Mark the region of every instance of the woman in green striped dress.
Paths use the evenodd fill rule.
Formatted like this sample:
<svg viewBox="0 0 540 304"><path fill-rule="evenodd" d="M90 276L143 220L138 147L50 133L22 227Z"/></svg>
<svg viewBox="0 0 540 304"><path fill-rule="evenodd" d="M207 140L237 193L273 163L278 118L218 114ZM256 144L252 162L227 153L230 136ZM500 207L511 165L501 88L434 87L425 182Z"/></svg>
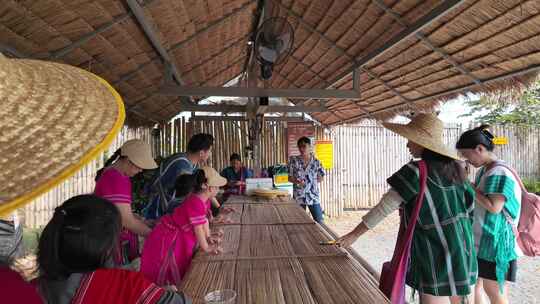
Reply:
<svg viewBox="0 0 540 304"><path fill-rule="evenodd" d="M475 304L484 304L483 294L486 293L491 303L508 303L508 285L506 281L515 282L517 269L517 258L522 255L521 251L516 241L511 222L518 224L521 206L521 190L520 185L510 170L502 166L495 166L495 162L500 162L492 151L494 150L493 136L484 125L463 133L455 146L460 152L475 168L481 168L478 172L475 180L476 202L473 228L476 248L478 257L479 279L476 288Z"/></svg>
<svg viewBox="0 0 540 304"><path fill-rule="evenodd" d="M471 300L477 277L477 260L474 248L472 225L472 212L475 193L471 185L467 180L464 166L459 161L456 152L446 147L442 140L443 124L434 114L419 114L407 125L384 123L385 127L408 139L407 146L414 158L421 158L426 162L428 169L428 177L423 202L413 235L409 267L406 280L407 285L419 292L421 303L461 303L465 300ZM391 187L383 196L378 204L363 217L363 221L352 231L338 240L345 246L349 246L364 233L376 225L392 212L400 208L404 208L404 219L406 224L412 211L419 189L419 171L417 162L412 161L404 166L386 180Z"/></svg>

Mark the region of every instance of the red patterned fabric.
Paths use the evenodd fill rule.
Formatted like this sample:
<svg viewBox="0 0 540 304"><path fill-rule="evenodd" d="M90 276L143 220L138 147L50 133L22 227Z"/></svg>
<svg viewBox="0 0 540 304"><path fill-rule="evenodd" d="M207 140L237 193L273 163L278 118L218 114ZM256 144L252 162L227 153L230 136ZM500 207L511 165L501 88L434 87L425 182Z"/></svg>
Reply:
<svg viewBox="0 0 540 304"><path fill-rule="evenodd" d="M94 303L107 304L126 303L149 304L156 303L164 293L164 289L157 286L144 278L141 273L126 270L116 269L100 269L86 275L82 280L80 285L72 301L73 304L87 304Z"/></svg>

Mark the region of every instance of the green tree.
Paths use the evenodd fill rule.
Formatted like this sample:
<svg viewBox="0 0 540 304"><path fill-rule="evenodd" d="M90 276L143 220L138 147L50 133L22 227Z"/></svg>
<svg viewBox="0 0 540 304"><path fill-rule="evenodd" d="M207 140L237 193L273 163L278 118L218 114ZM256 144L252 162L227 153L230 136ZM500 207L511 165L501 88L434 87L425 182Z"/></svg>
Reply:
<svg viewBox="0 0 540 304"><path fill-rule="evenodd" d="M540 126L540 81L538 81L532 86L526 90L515 100L508 100L511 98L496 97L489 95L482 95L479 99L467 101L467 105L471 108L471 112L460 116L464 117L471 116L476 116L475 121L480 123L493 124L509 124L523 126Z"/></svg>

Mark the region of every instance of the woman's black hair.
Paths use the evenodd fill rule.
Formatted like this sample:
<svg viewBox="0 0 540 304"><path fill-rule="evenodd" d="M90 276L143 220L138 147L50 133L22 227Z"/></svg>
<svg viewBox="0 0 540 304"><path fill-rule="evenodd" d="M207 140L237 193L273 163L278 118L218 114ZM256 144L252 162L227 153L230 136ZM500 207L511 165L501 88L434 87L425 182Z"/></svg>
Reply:
<svg viewBox="0 0 540 304"><path fill-rule="evenodd" d="M311 140L307 137L304 136L304 137L299 138L297 142L297 146L300 146L305 144L310 145L311 145Z"/></svg>
<svg viewBox="0 0 540 304"><path fill-rule="evenodd" d="M195 176L191 174L183 174L179 176L178 176L175 183L175 196L178 197L184 197L190 193L194 191L196 180Z"/></svg>
<svg viewBox="0 0 540 304"><path fill-rule="evenodd" d="M39 240L37 259L41 287L46 289L47 282L67 279L72 273L87 273L106 266L112 260L112 255L116 252L118 239L121 229L121 223L119 211L112 203L105 199L92 195L80 195L71 198L55 209L53 217L45 227Z"/></svg>
<svg viewBox="0 0 540 304"><path fill-rule="evenodd" d="M495 146L493 142L494 136L488 129L490 127L487 125L482 125L475 128L464 132L460 137L456 145L456 149L475 149L478 145L482 145L489 151L493 151Z"/></svg>
<svg viewBox="0 0 540 304"><path fill-rule="evenodd" d="M458 161L454 159L440 154L428 149L423 149L421 157L426 162L429 170L433 172L434 171L453 184L463 184L467 179L467 175L464 166Z"/></svg>
<svg viewBox="0 0 540 304"><path fill-rule="evenodd" d="M204 185L208 182L206 181L208 181L203 170L199 169L195 171L193 175L194 177L194 183L193 192L196 193L200 193L207 189L206 188Z"/></svg>
<svg viewBox="0 0 540 304"><path fill-rule="evenodd" d="M187 152L190 153L197 153L201 151L205 151L210 149L213 145L214 141L214 137L210 134L203 133L199 133L191 137L188 143L187 148Z"/></svg>
<svg viewBox="0 0 540 304"><path fill-rule="evenodd" d="M231 162L235 160L241 161L241 156L237 153L233 153L232 155L231 153L230 160Z"/></svg>
<svg viewBox="0 0 540 304"><path fill-rule="evenodd" d="M121 158L123 158L123 156L121 156L121 150L119 147L113 154L113 155L106 160L102 168L97 171L96 174L95 181L97 182L103 172L105 168L111 165L117 160Z"/></svg>

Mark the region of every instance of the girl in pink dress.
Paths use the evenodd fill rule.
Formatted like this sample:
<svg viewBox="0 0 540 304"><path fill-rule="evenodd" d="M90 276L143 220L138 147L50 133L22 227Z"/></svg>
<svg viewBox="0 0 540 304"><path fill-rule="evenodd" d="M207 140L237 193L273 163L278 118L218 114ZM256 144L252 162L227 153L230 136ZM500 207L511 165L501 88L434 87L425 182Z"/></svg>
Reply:
<svg viewBox="0 0 540 304"><path fill-rule="evenodd" d="M131 261L139 256L138 235L147 236L151 230L149 226L132 212L131 206L132 198L131 177L145 169L152 169L158 167L152 157L150 145L140 140L129 140L109 158L105 164L104 168L98 171L96 179L96 183L94 194L99 197L109 200L116 206L120 213L123 228L120 237L117 254L115 254L114 259L115 264L120 266L129 264Z"/></svg>
<svg viewBox="0 0 540 304"><path fill-rule="evenodd" d="M147 238L144 245L141 261L141 272L150 280L161 286L168 285L178 285L189 267L195 250L197 246L207 254L219 254L221 251L218 244L218 240L211 238L207 215L210 200L215 197L220 187L224 186L227 181L212 168L204 167L194 173L195 185L193 191L179 206L175 208L173 214L163 216L160 221Z"/></svg>

